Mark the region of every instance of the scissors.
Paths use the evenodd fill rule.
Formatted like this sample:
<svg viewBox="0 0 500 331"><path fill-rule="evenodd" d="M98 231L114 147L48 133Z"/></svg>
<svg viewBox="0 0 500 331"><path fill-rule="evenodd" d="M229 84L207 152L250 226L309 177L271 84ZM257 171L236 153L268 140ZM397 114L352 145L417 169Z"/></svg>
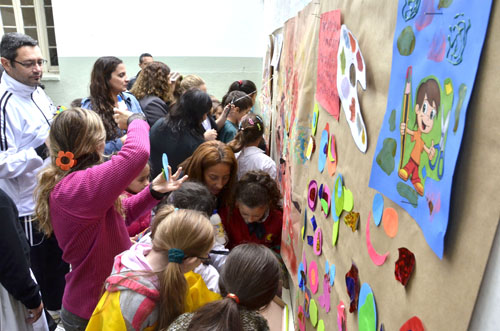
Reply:
<svg viewBox="0 0 500 331"><path fill-rule="evenodd" d="M441 128L442 126L441 138L439 144L434 145L434 148L438 151L438 155L437 159L433 163L429 159L429 165L432 171L435 169L437 164L437 174L439 179L442 179L444 170L444 150L445 146L444 140L448 130L449 122L451 114L451 109L445 119L444 121L444 116L441 117Z"/></svg>

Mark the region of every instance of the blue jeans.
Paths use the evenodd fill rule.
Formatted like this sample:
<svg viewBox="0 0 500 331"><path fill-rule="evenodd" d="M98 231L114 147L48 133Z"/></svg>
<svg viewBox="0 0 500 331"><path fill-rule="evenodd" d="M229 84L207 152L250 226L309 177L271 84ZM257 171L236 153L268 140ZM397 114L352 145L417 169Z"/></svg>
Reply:
<svg viewBox="0 0 500 331"><path fill-rule="evenodd" d="M89 320L84 319L68 311L63 307L62 306L60 317L61 315L61 320L66 331L84 331L86 328L89 321Z"/></svg>

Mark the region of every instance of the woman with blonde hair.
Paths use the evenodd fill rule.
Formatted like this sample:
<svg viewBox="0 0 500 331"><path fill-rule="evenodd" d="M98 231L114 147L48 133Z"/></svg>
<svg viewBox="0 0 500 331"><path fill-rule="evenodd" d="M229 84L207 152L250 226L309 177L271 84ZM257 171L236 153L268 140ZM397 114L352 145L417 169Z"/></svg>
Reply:
<svg viewBox="0 0 500 331"><path fill-rule="evenodd" d="M164 329L188 308L193 309L221 297L203 287L203 292L207 295L202 298L203 302L197 302L193 306L189 290L192 284L187 282L185 274L191 271L207 259L214 240L214 230L205 213L192 210L178 209L166 204L156 215L152 231L152 244L140 243L135 244L129 249L116 257L112 273L105 283L106 291L96 307L88 326L87 330L137 330ZM197 274L197 283L203 284L201 277Z"/></svg>
<svg viewBox="0 0 500 331"><path fill-rule="evenodd" d="M157 120L166 115L169 109L172 97L171 92L172 86L169 78L170 76L170 68L164 63L157 61L153 61L141 71L133 87L130 91L139 101L141 107L147 119L149 125L152 126Z"/></svg>
<svg viewBox="0 0 500 331"><path fill-rule="evenodd" d="M149 127L143 115L117 110L114 115L119 127L127 132L128 137L122 149L108 161L102 162L106 135L102 121L95 112L79 108L64 110L54 118L49 135L50 163L40 174L36 194L37 198L35 212L41 230L48 236L54 233L63 252L63 260L72 265L72 270L67 274L62 306L61 319L66 330L81 330L85 327L99 299L103 283L112 267L114 257L131 246L126 226L157 205L165 194L178 188L187 178L178 179L180 173L170 176L167 182L162 174L155 178L150 185L132 197L121 200L120 195L145 167L149 157Z"/></svg>
<svg viewBox="0 0 500 331"><path fill-rule="evenodd" d="M237 178L237 161L231 148L225 144L219 141L209 141L200 145L194 152L192 156L187 159L180 165L184 170L190 179L198 181L206 185L211 193L218 198L218 207L228 205L231 200L231 196L234 192Z"/></svg>

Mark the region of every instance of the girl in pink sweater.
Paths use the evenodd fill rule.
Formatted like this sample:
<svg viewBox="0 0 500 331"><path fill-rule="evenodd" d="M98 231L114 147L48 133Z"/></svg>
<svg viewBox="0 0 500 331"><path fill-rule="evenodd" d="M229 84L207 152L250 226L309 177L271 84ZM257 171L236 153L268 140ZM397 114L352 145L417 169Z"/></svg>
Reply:
<svg viewBox="0 0 500 331"><path fill-rule="evenodd" d="M51 163L40 174L37 195L36 213L40 228L48 235L54 233L63 252L63 260L72 265L72 270L66 276L66 283L61 316L66 331L84 329L100 297L104 281L111 271L114 257L131 246L126 226L155 206L167 192L177 189L188 177L178 179L181 169L166 181L162 174L155 178L149 186L134 196L121 200L120 195L145 167L149 157L149 127L143 116L126 111L115 110L115 120L120 128L128 130L126 140L120 152L104 163L103 156L106 135L101 119L95 112L78 108L64 111L55 117L51 127L48 142L50 147ZM122 214L126 215L124 222Z"/></svg>

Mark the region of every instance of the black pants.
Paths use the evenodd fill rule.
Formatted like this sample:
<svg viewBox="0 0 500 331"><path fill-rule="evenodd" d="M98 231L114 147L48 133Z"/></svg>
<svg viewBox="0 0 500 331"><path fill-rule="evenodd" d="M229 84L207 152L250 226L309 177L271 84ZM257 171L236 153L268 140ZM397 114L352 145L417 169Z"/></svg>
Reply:
<svg viewBox="0 0 500 331"><path fill-rule="evenodd" d="M25 231L27 240L30 245L30 256L31 268L36 278L41 290L44 307L48 310L59 310L62 306L62 300L65 284L65 276L69 271L69 265L62 260L62 252L53 233L50 237L46 237L42 232L38 231L37 223L32 221L30 216L19 218Z"/></svg>

